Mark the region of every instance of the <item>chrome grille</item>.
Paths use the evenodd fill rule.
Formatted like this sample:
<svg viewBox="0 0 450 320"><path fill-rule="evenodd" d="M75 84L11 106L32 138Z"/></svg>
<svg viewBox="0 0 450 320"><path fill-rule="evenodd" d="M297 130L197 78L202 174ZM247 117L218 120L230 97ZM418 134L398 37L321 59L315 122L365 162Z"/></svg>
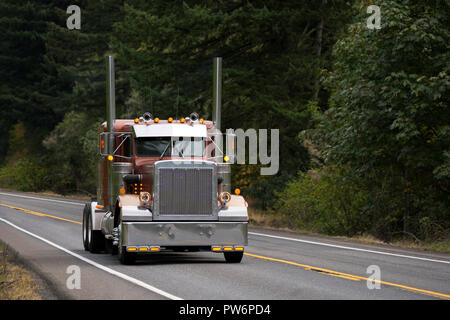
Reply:
<svg viewBox="0 0 450 320"><path fill-rule="evenodd" d="M171 167L167 168L163 167L158 169L159 191L158 212L160 216L165 215L173 215L177 216L184 215L212 215L214 210L212 198L214 193L213 188L213 179L214 171L212 167Z"/></svg>

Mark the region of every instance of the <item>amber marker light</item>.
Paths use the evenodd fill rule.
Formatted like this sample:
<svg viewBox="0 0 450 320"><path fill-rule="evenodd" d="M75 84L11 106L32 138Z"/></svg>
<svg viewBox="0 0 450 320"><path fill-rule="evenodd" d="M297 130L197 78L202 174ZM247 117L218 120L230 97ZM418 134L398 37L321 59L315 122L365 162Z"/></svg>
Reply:
<svg viewBox="0 0 450 320"><path fill-rule="evenodd" d="M181 123L185 123L185 118L181 118L180 121Z"/></svg>
<svg viewBox="0 0 450 320"><path fill-rule="evenodd" d="M172 117L169 117L168 120L169 123L172 123L173 119Z"/></svg>
<svg viewBox="0 0 450 320"><path fill-rule="evenodd" d="M204 121L204 120L202 117L199 121L202 125Z"/></svg>
<svg viewBox="0 0 450 320"><path fill-rule="evenodd" d="M158 123L159 122L159 118L157 116L154 120L155 123Z"/></svg>
<svg viewBox="0 0 450 320"><path fill-rule="evenodd" d="M135 124L139 123L139 118L135 118L134 121Z"/></svg>
<svg viewBox="0 0 450 320"><path fill-rule="evenodd" d="M108 155L107 159L110 161L113 161L114 157L112 155Z"/></svg>
<svg viewBox="0 0 450 320"><path fill-rule="evenodd" d="M239 195L241 191L239 190L241 189L237 188L235 190L235 194L238 195Z"/></svg>
<svg viewBox="0 0 450 320"><path fill-rule="evenodd" d="M224 156L224 161L227 162L229 161L229 157L228 156Z"/></svg>
<svg viewBox="0 0 450 320"><path fill-rule="evenodd" d="M126 190L123 188L120 189L120 194L122 194L122 195L126 193Z"/></svg>

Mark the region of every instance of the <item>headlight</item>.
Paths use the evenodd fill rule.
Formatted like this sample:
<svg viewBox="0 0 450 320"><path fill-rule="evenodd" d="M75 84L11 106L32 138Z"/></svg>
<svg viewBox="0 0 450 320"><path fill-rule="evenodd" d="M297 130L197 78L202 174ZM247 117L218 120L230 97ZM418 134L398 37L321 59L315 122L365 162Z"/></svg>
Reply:
<svg viewBox="0 0 450 320"><path fill-rule="evenodd" d="M224 204L228 203L231 199L231 195L230 193L225 191L226 192L222 192L219 196L219 199L222 204Z"/></svg>
<svg viewBox="0 0 450 320"><path fill-rule="evenodd" d="M151 200L151 196L149 192L141 192L139 196L140 201L145 205L149 204Z"/></svg>

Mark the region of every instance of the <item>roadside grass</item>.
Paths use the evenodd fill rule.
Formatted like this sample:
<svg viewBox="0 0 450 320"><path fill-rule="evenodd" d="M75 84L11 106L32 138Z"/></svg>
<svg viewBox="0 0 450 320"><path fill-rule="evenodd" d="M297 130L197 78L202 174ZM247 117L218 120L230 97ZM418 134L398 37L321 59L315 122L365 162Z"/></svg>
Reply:
<svg viewBox="0 0 450 320"><path fill-rule="evenodd" d="M58 194L52 191L43 191L41 192L35 192L32 194L38 195L45 196L62 198L75 199L80 200L91 201L91 197L85 194L75 194L65 195Z"/></svg>
<svg viewBox="0 0 450 320"><path fill-rule="evenodd" d="M0 243L0 300L42 300L42 298L36 291L40 289L35 280L28 271L23 268L16 263L13 253L8 248L5 244Z"/></svg>
<svg viewBox="0 0 450 320"><path fill-rule="evenodd" d="M309 230L301 229L294 226L284 217L281 215L277 215L261 209L253 208L250 205L248 209L249 219L249 225L254 227L272 230L287 231L306 235L310 235L330 238L358 243L384 245L402 248L413 249L443 253L450 253L450 239L446 239L439 241L433 241L429 242L413 240L397 240L390 242L385 242L371 235L365 234L352 237L338 236L330 236L313 232Z"/></svg>

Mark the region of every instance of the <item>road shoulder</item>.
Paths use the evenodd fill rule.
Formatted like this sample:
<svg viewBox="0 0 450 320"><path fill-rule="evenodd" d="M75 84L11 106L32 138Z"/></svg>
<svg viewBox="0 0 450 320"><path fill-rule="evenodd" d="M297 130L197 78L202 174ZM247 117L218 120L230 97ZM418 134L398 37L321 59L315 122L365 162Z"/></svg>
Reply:
<svg viewBox="0 0 450 320"><path fill-rule="evenodd" d="M155 300L164 299L164 297L109 274L99 269L92 266L87 263L30 236L4 223L0 223L0 232L2 241L14 250L26 266L38 275L38 277L44 281L52 293L42 298L69 300L73 299L80 300L139 300L146 299ZM73 277L78 267L80 277L79 288L76 285L76 279ZM83 252L75 252L80 255Z"/></svg>

